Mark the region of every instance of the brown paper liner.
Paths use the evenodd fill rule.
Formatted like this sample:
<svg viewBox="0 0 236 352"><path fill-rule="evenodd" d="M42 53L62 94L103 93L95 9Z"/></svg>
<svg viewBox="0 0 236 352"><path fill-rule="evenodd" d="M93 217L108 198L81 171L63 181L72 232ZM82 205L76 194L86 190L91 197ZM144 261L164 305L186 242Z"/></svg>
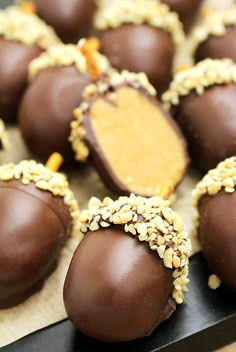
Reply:
<svg viewBox="0 0 236 352"><path fill-rule="evenodd" d="M5 310L0 310L0 348L9 344L29 334L66 318L66 313L64 309L62 294L65 276L74 251L79 242L79 238L72 238L67 243L61 254L59 265L57 269L46 282L42 290L20 305L11 309ZM69 173L69 179L71 187L75 194L79 202L81 210L87 207L87 203L91 196L95 196L101 199L108 195L114 199L118 197L105 188L94 169L88 165L77 165L77 171ZM182 217L184 221L185 229L190 235L192 242L192 255L200 251L200 246L195 234L193 220L195 213L192 207L192 202L191 191L200 179L200 175L195 172L190 170L176 191L175 201L172 206ZM18 128L8 128L11 145L9 150L0 152L0 164L11 162L18 162L23 159L33 158L27 151L23 143ZM186 55L189 44L177 58L176 65L188 64L189 60ZM207 3L211 6L228 6L232 0L226 0L222 3L218 0L208 0ZM218 352L230 352L236 350L236 345L234 345ZM183 61L183 52L185 58Z"/></svg>

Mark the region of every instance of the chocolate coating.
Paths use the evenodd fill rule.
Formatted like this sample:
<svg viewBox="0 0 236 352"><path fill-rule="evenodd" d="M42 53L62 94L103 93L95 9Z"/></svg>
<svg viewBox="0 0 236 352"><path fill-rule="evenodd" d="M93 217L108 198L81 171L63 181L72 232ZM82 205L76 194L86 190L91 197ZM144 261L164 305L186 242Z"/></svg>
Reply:
<svg viewBox="0 0 236 352"><path fill-rule="evenodd" d="M116 342L127 341L149 335L160 323L171 315L175 308L171 295L173 281L172 270L166 268L158 256L151 253L147 247L137 239L121 230L115 227L88 233L77 248L68 271L64 288L64 301L66 310L71 321L79 330L90 337L109 342Z"/></svg>
<svg viewBox="0 0 236 352"><path fill-rule="evenodd" d="M33 0L36 6L37 10L37 14L42 18L50 25L54 28L60 38L66 43L76 43L80 38L88 36L92 27L92 20L95 9L95 0L49 0Z"/></svg>
<svg viewBox="0 0 236 352"><path fill-rule="evenodd" d="M236 91L236 84L228 84L226 85L216 85L209 88L201 95L193 93L182 99L175 113L175 117L183 132L187 140L191 158L197 167L203 171L213 168L221 161L230 156L235 155L236 131L235 109Z"/></svg>
<svg viewBox="0 0 236 352"><path fill-rule="evenodd" d="M177 12L180 18L180 19L183 23L185 31L188 31L190 28L199 9L200 5L202 2L202 0L162 0L162 2L166 3L170 8L173 11Z"/></svg>
<svg viewBox="0 0 236 352"><path fill-rule="evenodd" d="M174 44L170 35L163 30L146 25L137 25L125 24L117 28L108 30L101 34L101 51L109 58L111 65L120 70L126 69L133 72L145 72L151 82L157 90L158 94L163 93L167 88L171 80L172 74L172 67L175 50Z"/></svg>
<svg viewBox="0 0 236 352"><path fill-rule="evenodd" d="M2 119L6 122L15 122L17 114L18 106L22 95L27 84L27 75L28 65L30 61L39 55L43 51L36 46L29 46L16 42L12 41L8 41L0 37L0 108L0 115Z"/></svg>
<svg viewBox="0 0 236 352"><path fill-rule="evenodd" d="M50 192L45 192L38 189L33 184L23 185L19 180L13 180L5 182L0 181L0 195L1 199L0 210L0 224L1 228L0 243L0 309L14 306L20 303L37 291L40 290L45 280L56 267L59 255L69 233L71 222L69 212L62 199L58 197L54 197Z"/></svg>
<svg viewBox="0 0 236 352"><path fill-rule="evenodd" d="M66 161L70 161L74 158L68 138L70 133L70 123L73 118L73 111L80 103L82 99L82 94L83 90L87 84L91 83L91 79L88 73L80 74L75 67L53 67L40 72L29 86L22 100L19 112L19 123L23 138L29 150L36 156L45 162L49 155L56 151L62 154Z"/></svg>
<svg viewBox="0 0 236 352"><path fill-rule="evenodd" d="M221 36L210 36L207 40L200 44L195 54L195 61L197 62L202 60L206 58L219 59L226 58L230 58L234 61L236 61L236 27L230 26L232 27L227 27L227 30L225 35Z"/></svg>
<svg viewBox="0 0 236 352"><path fill-rule="evenodd" d="M213 196L205 196L200 203L199 211L200 217L200 221L199 234L204 254L207 260L210 270L218 276L223 283L236 288L236 262L235 258L236 248L236 219L235 215L236 201L236 192L230 194L223 191Z"/></svg>

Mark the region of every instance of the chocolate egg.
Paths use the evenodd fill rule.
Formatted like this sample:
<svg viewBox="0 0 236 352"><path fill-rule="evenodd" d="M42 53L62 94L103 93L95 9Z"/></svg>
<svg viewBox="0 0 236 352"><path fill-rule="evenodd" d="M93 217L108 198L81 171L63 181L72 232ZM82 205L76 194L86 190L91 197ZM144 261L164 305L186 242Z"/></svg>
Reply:
<svg viewBox="0 0 236 352"><path fill-rule="evenodd" d="M236 123L234 110L234 106L236 97L236 83L234 74L236 67L231 61L209 60L209 59L200 63L193 68L181 73L177 75L169 89L163 96L163 100L167 102L172 100L172 109L173 115L181 128L187 140L189 152L192 160L197 167L203 171L206 171L216 166L222 160L235 154L235 145Z"/></svg>
<svg viewBox="0 0 236 352"><path fill-rule="evenodd" d="M177 12L179 16L181 21L183 22L185 31L189 31L192 25L200 6L203 1L201 0L161 0L170 7L171 11L173 11Z"/></svg>
<svg viewBox="0 0 236 352"><path fill-rule="evenodd" d="M173 241L177 238L177 232L181 231L181 222L177 215L167 207L168 203L157 197L149 199L132 196L128 197L120 197L116 202L106 197L103 203L95 199L90 200L90 209L81 213L81 229L86 235L75 252L67 274L64 289L64 303L69 318L80 331L93 338L107 342L119 342L128 341L150 335L157 326L174 312L176 303L182 303L184 287L178 287L178 294L175 288L177 282L187 285L187 254L189 250L189 243L186 236L181 241L186 250L181 264ZM161 226L168 223L167 217L173 219L173 224L166 232L171 238L169 244L165 243L167 239L161 231ZM158 218L156 210L163 209ZM177 221L180 226L177 231L173 227L177 226ZM151 225L159 218L159 224ZM139 210L143 209L142 216ZM149 217L148 224L146 217ZM163 244L158 246L158 242Z"/></svg>
<svg viewBox="0 0 236 352"><path fill-rule="evenodd" d="M61 250L70 233L72 224L78 216L78 206L64 176L46 169L44 166L33 161L23 161L16 165L12 164L4 165L0 167L0 195L1 199L0 212L1 216L0 221L1 226L0 245L0 308L8 308L16 305L22 302L42 287L47 277L54 271L57 266ZM73 206L75 211L72 218Z"/></svg>
<svg viewBox="0 0 236 352"><path fill-rule="evenodd" d="M52 44L58 43L59 40L51 28L33 14L27 14L19 8L13 6L0 11L0 79L1 83L0 88L0 115L5 122L15 122L19 103L27 84L27 71L30 61L36 57L45 49Z"/></svg>
<svg viewBox="0 0 236 352"><path fill-rule="evenodd" d="M229 58L236 62L236 42L235 38L236 32L236 5L226 11L213 13L206 17L205 21L200 25L193 31L192 39L193 45L193 56L195 61L198 62L206 58L219 59L225 58Z"/></svg>
<svg viewBox="0 0 236 352"><path fill-rule="evenodd" d="M59 45L51 48L41 56L32 62L29 69L29 73L31 81L24 95L19 111L19 123L23 138L29 150L42 161L45 161L50 154L56 150L62 154L66 162L71 162L73 158L73 154L68 139L70 132L70 123L73 118L73 110L82 102L82 93L87 84L92 83L92 79L88 71L85 58L79 50L77 46L71 45ZM95 53L95 60L98 64L100 72L103 73L110 68L108 61L100 53Z"/></svg>
<svg viewBox="0 0 236 352"><path fill-rule="evenodd" d="M159 3L153 0L147 1L142 0L132 1L130 0L126 1L122 0L110 3L107 7L101 9L98 13L95 20L95 27L100 31L101 49L104 54L108 57L112 65L119 70L125 69L135 72L145 72L151 82L160 94L168 88L172 75L173 58L177 47L183 44L184 34L182 29L182 25L179 21L177 15L169 10L168 6Z"/></svg>
<svg viewBox="0 0 236 352"><path fill-rule="evenodd" d="M59 36L64 42L69 43L76 43L79 39L83 37L88 36L92 28L92 20L95 9L95 0L66 0L66 2L63 0L52 0L48 1L42 0L33 0L33 2L36 6L37 14L53 27Z"/></svg>
<svg viewBox="0 0 236 352"><path fill-rule="evenodd" d="M235 234L236 226L235 210L236 204L235 182L236 178L236 157L231 157L218 165L216 169L211 170L200 182L197 186L194 192L196 206L198 207L199 221L198 231L203 251L208 263L210 271L217 275L222 282L232 287L236 288L236 263L235 259L236 243L236 238Z"/></svg>
<svg viewBox="0 0 236 352"><path fill-rule="evenodd" d="M94 84L87 86L83 94L84 100L79 108L75 110L75 120L71 124L71 133L70 140L77 160L84 161L91 159L106 184L119 194L128 194L133 193L146 196L152 196L161 193L163 197L170 195L185 173L188 163L188 158L184 138L174 121L163 109L155 97L156 93L154 88L150 85L144 73L137 74L124 71L120 73L113 73Z"/></svg>

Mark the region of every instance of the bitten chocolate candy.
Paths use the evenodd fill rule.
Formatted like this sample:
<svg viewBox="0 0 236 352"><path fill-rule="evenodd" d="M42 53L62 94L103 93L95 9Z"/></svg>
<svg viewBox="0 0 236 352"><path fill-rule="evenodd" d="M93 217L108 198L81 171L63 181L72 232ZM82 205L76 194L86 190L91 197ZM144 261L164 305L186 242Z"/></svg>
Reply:
<svg viewBox="0 0 236 352"><path fill-rule="evenodd" d="M188 280L188 256L190 248L190 243L183 229L181 219L168 207L170 203L157 197L147 199L133 195L129 197L120 197L116 202L106 197L102 203L97 198L92 198L89 205L89 209L81 213L81 231L86 234L74 255L67 274L64 289L64 303L69 318L80 331L89 336L107 342L117 342L128 341L150 335L157 326L171 315L175 309L175 305L183 302L184 294Z"/></svg>
<svg viewBox="0 0 236 352"><path fill-rule="evenodd" d="M34 0L32 1L36 6L36 10L38 15L42 18L50 25L54 28L57 33L62 40L67 43L75 43L81 38L89 35L92 28L92 22L93 16L95 9L95 0L49 0L51 1L43 0Z"/></svg>
<svg viewBox="0 0 236 352"><path fill-rule="evenodd" d="M155 90L149 83L144 73L137 74L124 71L120 74L115 73L87 87L84 92L84 100L75 113L76 120L71 123L71 134L70 139L78 161L86 161L91 156L92 161L106 184L119 194L128 194L132 192L140 195L151 196L162 193L162 186L171 192L182 178L187 167L188 159L185 147L185 142L180 131L175 123L171 118L162 108L155 96Z"/></svg>
<svg viewBox="0 0 236 352"><path fill-rule="evenodd" d="M219 12L213 13L206 17L205 21L200 25L193 31L192 39L193 45L193 57L196 62L200 61L206 58L219 59L225 58L229 58L236 62L236 6L235 6L224 12Z"/></svg>
<svg viewBox="0 0 236 352"><path fill-rule="evenodd" d="M214 60L206 59L194 67L182 72L178 73L171 84L169 89L163 96L163 101L171 111L182 130L187 140L190 155L195 165L204 172L216 166L222 160L235 154L235 142L236 128L235 111L236 89L236 67L231 60Z"/></svg>
<svg viewBox="0 0 236 352"><path fill-rule="evenodd" d="M177 12L179 16L181 21L183 22L185 31L188 31L191 27L197 13L201 4L204 1L200 0L160 0L169 6L171 10Z"/></svg>
<svg viewBox="0 0 236 352"><path fill-rule="evenodd" d="M27 84L27 71L29 62L36 57L45 49L51 45L60 42L53 30L35 15L26 13L19 8L13 6L0 11L0 97L0 115L3 120L7 122L15 122L19 103L22 95Z"/></svg>
<svg viewBox="0 0 236 352"><path fill-rule="evenodd" d="M82 93L85 87L93 81L86 64L86 58L80 51L78 46L61 44L56 46L51 47L38 58L32 61L29 67L29 73L30 83L22 100L19 112L19 122L23 138L29 150L42 161L45 161L50 154L55 150L63 155L65 161L70 162L73 160L73 153L68 139L70 132L70 123L73 118L73 110L82 102ZM111 68L106 58L97 52L93 52L94 58L100 74L104 73Z"/></svg>
<svg viewBox="0 0 236 352"><path fill-rule="evenodd" d="M236 219L235 215L236 199L236 194L235 190L236 182L236 157L231 157L217 165L216 169L212 169L208 173L199 183L194 191L194 205L198 208L199 222L198 231L204 254L208 263L210 271L214 273L223 283L236 288L236 262L235 258L236 248ZM214 282L215 280L209 279L210 287L216 288Z"/></svg>
<svg viewBox="0 0 236 352"><path fill-rule="evenodd" d="M1 229L0 240L0 309L14 306L22 302L35 292L41 289L46 279L56 268L61 250L71 231L71 225L75 226L75 223L78 218L78 205L72 193L69 189L65 176L48 170L44 166L33 161L23 161L16 165L8 164L0 167L0 195L1 199L0 210L0 225Z"/></svg>
<svg viewBox="0 0 236 352"><path fill-rule="evenodd" d="M172 71L173 59L176 49L183 44L184 36L182 26L175 12L170 12L168 6L152 0L148 1L140 0L119 0L111 3L98 11L95 20L95 27L100 31L101 49L104 54L108 57L112 65L119 70L125 69L135 72L145 72L151 82L157 90L159 94L166 90L171 79Z"/></svg>

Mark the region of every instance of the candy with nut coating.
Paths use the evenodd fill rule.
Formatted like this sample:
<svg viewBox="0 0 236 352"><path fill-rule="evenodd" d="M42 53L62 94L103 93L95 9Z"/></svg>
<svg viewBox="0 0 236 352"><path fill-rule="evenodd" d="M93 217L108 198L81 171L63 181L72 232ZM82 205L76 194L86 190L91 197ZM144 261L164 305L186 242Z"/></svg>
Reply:
<svg viewBox="0 0 236 352"><path fill-rule="evenodd" d="M25 160L17 164L7 164L0 167L0 188L1 202L0 209L1 217L0 254L0 308L9 308L22 302L36 292L40 290L48 276L56 269L60 255L61 250L72 230L76 230L76 223L79 213L78 204L68 186L67 178L64 175L54 172L32 160L30 161Z"/></svg>
<svg viewBox="0 0 236 352"><path fill-rule="evenodd" d="M26 13L19 8L15 6L0 10L0 78L1 82L0 89L0 115L3 120L9 122L15 122L19 103L22 95L27 84L27 74L28 64L44 50L51 45L60 42L54 31L35 15Z"/></svg>
<svg viewBox="0 0 236 352"><path fill-rule="evenodd" d="M64 303L69 318L80 331L91 337L108 342L115 342L128 341L150 335L155 328L172 314L175 309L175 303L183 303L183 293L186 289L190 244L186 234L183 231L181 219L169 207L169 202L157 197L148 199L132 195L128 197L120 197L116 202L106 197L102 203L98 199L92 198L89 205L89 209L81 213L81 231L86 234L74 255L66 279L64 289Z"/></svg>
<svg viewBox="0 0 236 352"><path fill-rule="evenodd" d="M120 73L114 73L87 87L84 92L84 100L79 108L75 110L75 120L71 124L71 134L70 138L76 157L80 161L85 161L91 159L106 184L119 194L128 194L132 192L140 195L151 196L158 194L163 184L173 191L175 186L180 182L186 170L188 159L185 146L185 142L180 131L175 123L163 109L155 97L156 93L154 88L150 85L144 73L137 74L124 71Z"/></svg>
<svg viewBox="0 0 236 352"><path fill-rule="evenodd" d="M194 205L198 211L198 232L204 254L208 263L210 271L217 275L214 280L211 276L209 282L210 287L215 288L219 287L219 280L228 285L236 288L236 263L235 259L236 243L235 231L236 227L235 215L236 197L235 187L236 181L236 160L235 156L225 160L218 164L216 168L209 171L198 184L193 192L194 198ZM217 284L217 276L219 278Z"/></svg>
<svg viewBox="0 0 236 352"><path fill-rule="evenodd" d="M29 67L29 75L30 83L22 100L19 112L19 120L21 132L24 140L29 150L42 161L46 160L48 155L55 150L61 153L67 163L72 162L73 158L73 154L68 139L70 132L70 123L73 118L73 110L82 101L82 93L85 87L95 79L93 72L90 72L90 64L87 60L86 53L81 53L81 46L60 44L56 46L51 47L36 59L32 61ZM91 50L91 54L90 61L97 70L98 76L111 69L108 60L97 51L99 43L96 39L89 39L84 45L94 46Z"/></svg>
<svg viewBox="0 0 236 352"><path fill-rule="evenodd" d="M234 107L236 96L236 66L230 59L218 60L207 59L182 72L177 73L168 91L164 93L162 99L178 123L187 139L190 155L195 165L204 172L214 167L222 160L235 154L235 141L236 125Z"/></svg>

